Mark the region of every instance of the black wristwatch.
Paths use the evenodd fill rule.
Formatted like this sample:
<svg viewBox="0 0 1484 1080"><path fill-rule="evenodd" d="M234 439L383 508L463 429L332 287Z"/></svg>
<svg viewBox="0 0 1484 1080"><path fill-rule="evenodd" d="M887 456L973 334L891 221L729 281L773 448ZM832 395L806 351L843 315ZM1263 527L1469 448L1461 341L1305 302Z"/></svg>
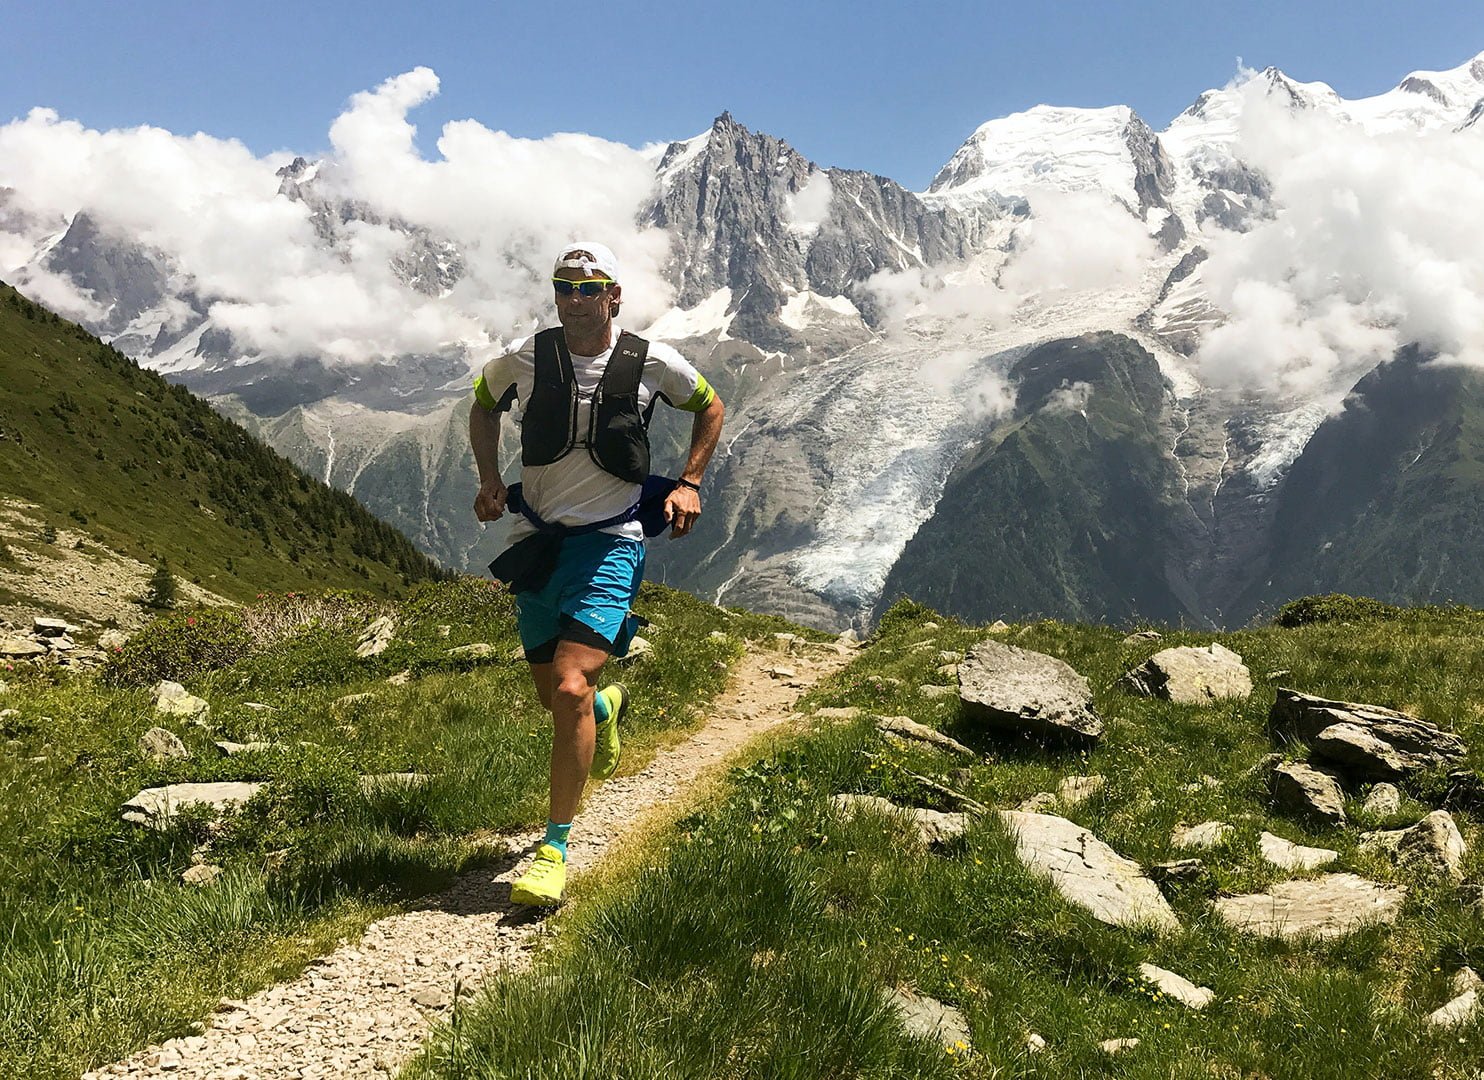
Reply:
<svg viewBox="0 0 1484 1080"><path fill-rule="evenodd" d="M676 480L677 485L689 488L699 493L700 489L699 485L682 478Z"/></svg>

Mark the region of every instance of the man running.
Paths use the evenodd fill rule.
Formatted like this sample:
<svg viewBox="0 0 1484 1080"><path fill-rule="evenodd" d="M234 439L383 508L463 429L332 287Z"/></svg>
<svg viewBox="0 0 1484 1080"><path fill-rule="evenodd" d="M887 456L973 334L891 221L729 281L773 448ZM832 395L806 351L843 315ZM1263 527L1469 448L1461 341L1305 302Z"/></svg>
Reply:
<svg viewBox="0 0 1484 1080"><path fill-rule="evenodd" d="M635 624L629 612L643 576L645 528L638 519L649 473L648 418L658 401L695 414L687 462L673 489L648 503L679 538L690 532L700 513L699 486L722 429L724 405L697 370L670 346L645 341L614 326L622 295L617 260L607 247L591 241L563 247L552 271L558 327L543 330L485 366L476 383L469 432L481 482L474 506L479 521L495 521L509 508L520 515L513 521L509 547L491 568L516 591L518 631L541 705L552 714L554 734L550 768L550 812L545 839L531 868L511 889L516 904L555 905L564 894L568 836L587 778L605 779L616 770L620 752L619 724L629 699L621 684L595 689L608 657L625 655ZM520 404L521 484L508 489L501 479L499 457L500 413Z"/></svg>

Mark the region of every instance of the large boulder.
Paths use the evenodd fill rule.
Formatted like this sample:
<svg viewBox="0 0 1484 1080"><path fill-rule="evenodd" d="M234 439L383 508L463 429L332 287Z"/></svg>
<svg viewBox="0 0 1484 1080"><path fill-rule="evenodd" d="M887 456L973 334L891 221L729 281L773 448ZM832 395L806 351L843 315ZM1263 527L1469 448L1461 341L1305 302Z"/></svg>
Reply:
<svg viewBox="0 0 1484 1080"><path fill-rule="evenodd" d="M1087 830L1060 816L1001 810L1001 818L1015 838L1018 858L1031 870L1046 877L1066 899L1090 911L1098 920L1120 926L1150 925L1160 930L1178 930L1178 920L1156 885L1143 872L1139 864L1122 857Z"/></svg>
<svg viewBox="0 0 1484 1080"><path fill-rule="evenodd" d="M959 694L965 717L996 729L1039 737L1065 738L1081 742L1097 741L1103 730L1103 722L1093 709L1091 689L1085 679L1061 659L985 638L970 649L958 669Z"/></svg>
<svg viewBox="0 0 1484 1080"><path fill-rule="evenodd" d="M1271 729L1310 742L1313 760L1326 761L1364 777L1390 780L1417 770L1449 765L1461 759L1467 753L1464 741L1428 722L1408 714L1373 705L1333 701L1279 687L1269 720Z"/></svg>
<svg viewBox="0 0 1484 1080"><path fill-rule="evenodd" d="M1213 905L1220 917L1238 929L1265 936L1292 938L1311 936L1319 938L1341 937L1366 924L1395 922L1407 892L1406 887L1383 885L1351 874L1335 873L1312 879L1287 881L1276 884L1266 892L1220 898Z"/></svg>
<svg viewBox="0 0 1484 1080"><path fill-rule="evenodd" d="M1239 655L1216 642L1205 648L1187 647L1168 648L1155 654L1124 676L1123 685L1135 693L1184 704L1205 704L1215 700L1230 698L1245 699L1251 695L1253 687L1251 676Z"/></svg>

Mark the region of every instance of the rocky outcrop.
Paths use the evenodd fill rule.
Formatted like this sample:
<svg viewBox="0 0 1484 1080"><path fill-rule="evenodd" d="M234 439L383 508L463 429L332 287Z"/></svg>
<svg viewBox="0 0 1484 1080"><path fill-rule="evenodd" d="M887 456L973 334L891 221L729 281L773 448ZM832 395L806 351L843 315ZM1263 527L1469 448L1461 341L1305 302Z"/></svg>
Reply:
<svg viewBox="0 0 1484 1080"><path fill-rule="evenodd" d="M959 667L959 695L965 718L998 731L1044 738L1057 738L1083 742L1095 741L1102 736L1103 722L1093 709L1091 690L1086 680L1062 660L987 638L972 647Z"/></svg>
<svg viewBox="0 0 1484 1080"><path fill-rule="evenodd" d="M1462 758L1467 750L1462 740L1430 723L1405 713L1373 705L1329 700L1279 687L1269 718L1270 727L1280 734L1291 735L1311 744L1312 757L1363 777L1390 780L1420 769L1448 766Z"/></svg>

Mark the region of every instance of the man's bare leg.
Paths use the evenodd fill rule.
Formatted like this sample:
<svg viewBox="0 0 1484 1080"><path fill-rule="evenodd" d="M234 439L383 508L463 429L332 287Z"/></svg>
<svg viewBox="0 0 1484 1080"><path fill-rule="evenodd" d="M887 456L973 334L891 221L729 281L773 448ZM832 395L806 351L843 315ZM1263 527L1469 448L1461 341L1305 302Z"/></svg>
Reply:
<svg viewBox="0 0 1484 1080"><path fill-rule="evenodd" d="M553 716L554 730L550 772L550 820L564 824L573 820L592 765L595 742L594 696L599 676L609 657L608 651L577 642L561 640L551 665L545 693L537 669L548 665L531 665L538 692Z"/></svg>

